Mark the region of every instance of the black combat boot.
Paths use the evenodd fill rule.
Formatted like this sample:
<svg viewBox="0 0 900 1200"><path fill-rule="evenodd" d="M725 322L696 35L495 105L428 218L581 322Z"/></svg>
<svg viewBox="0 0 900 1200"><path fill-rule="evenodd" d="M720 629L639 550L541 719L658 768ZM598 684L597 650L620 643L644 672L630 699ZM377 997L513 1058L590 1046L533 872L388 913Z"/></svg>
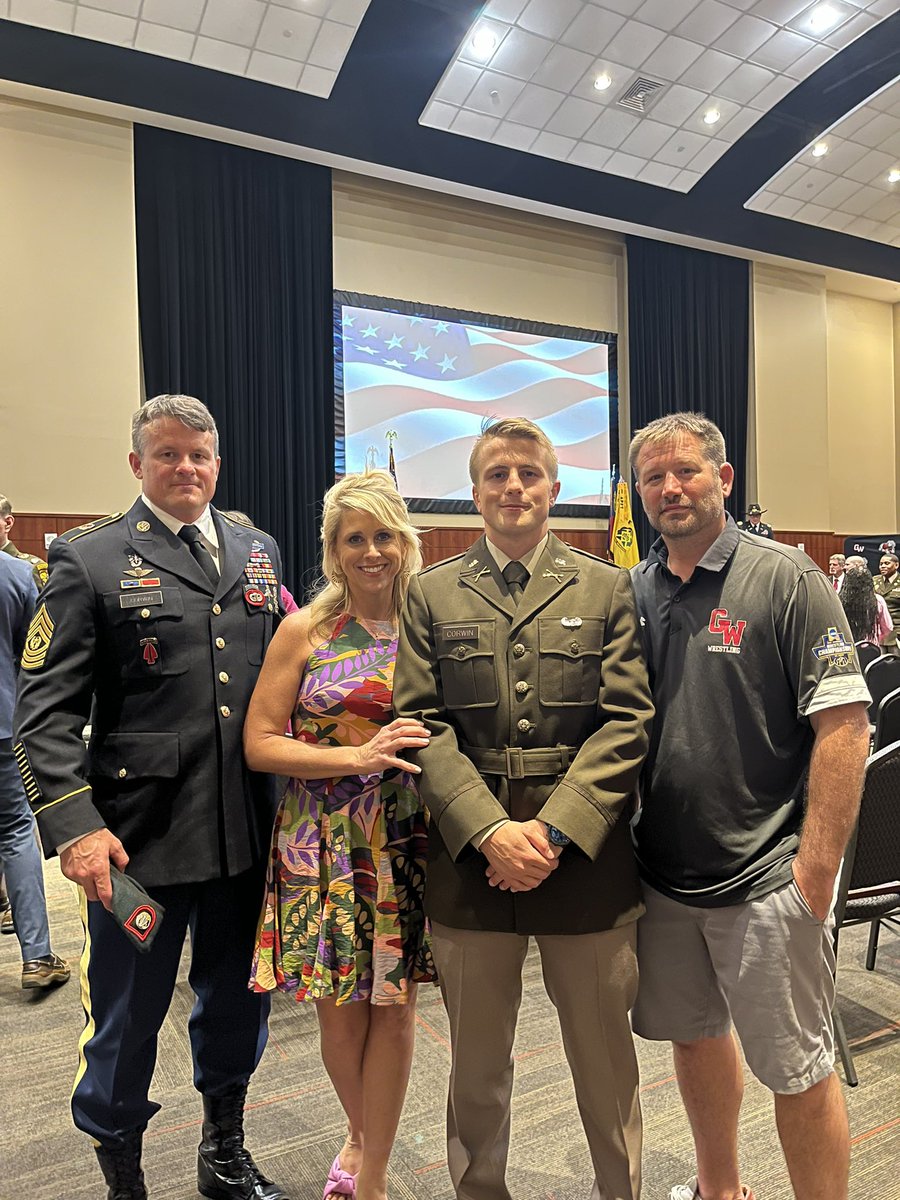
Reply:
<svg viewBox="0 0 900 1200"><path fill-rule="evenodd" d="M231 1089L228 1093L218 1096L203 1096L204 1120L202 1130L203 1139L198 1150L198 1189L201 1194L214 1200L289 1200L281 1188L263 1175L244 1146L243 1116L247 1085L243 1084Z"/></svg>
<svg viewBox="0 0 900 1200"><path fill-rule="evenodd" d="M121 1144L114 1146L99 1146L95 1147L99 1163L108 1187L107 1200L147 1200L147 1193L141 1168L141 1150L143 1129L136 1129L125 1132L122 1136Z"/></svg>

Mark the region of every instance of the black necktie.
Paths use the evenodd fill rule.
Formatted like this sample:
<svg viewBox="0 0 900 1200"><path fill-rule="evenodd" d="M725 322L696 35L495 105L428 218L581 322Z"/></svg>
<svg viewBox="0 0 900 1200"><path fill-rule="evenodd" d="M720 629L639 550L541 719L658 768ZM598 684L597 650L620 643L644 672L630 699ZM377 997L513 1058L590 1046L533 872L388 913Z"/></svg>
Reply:
<svg viewBox="0 0 900 1200"><path fill-rule="evenodd" d="M212 556L203 544L199 529L193 524L183 525L177 536L188 545L192 555L210 581L214 586L218 584L219 574Z"/></svg>
<svg viewBox="0 0 900 1200"><path fill-rule="evenodd" d="M517 608L529 577L529 573L520 561L514 560L506 565L502 572L503 577L507 585L509 594Z"/></svg>

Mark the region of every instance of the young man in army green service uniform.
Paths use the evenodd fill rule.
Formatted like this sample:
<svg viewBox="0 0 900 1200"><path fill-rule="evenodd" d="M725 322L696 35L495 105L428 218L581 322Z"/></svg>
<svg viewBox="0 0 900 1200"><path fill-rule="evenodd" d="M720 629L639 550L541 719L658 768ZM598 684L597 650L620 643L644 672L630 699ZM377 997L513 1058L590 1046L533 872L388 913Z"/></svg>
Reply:
<svg viewBox="0 0 900 1200"><path fill-rule="evenodd" d="M434 952L450 1022L452 1058L448 1119L448 1163L458 1200L510 1200L505 1179L513 1072L512 1050L529 936L538 940L545 984L557 1011L596 1178L594 1200L636 1200L640 1190L641 1129L636 1061L628 1014L636 992L635 923L642 907L628 829L634 789L647 747L652 710L629 574L563 543L548 531L550 509L559 492L556 454L545 434L529 420L497 420L477 440L469 463L474 496L486 533L462 556L431 568L412 581L402 623L394 689L396 715L420 718L431 731L431 744L414 755L422 770L419 790L431 816L426 908L432 921Z"/></svg>
<svg viewBox="0 0 900 1200"><path fill-rule="evenodd" d="M16 558L26 561L31 564L36 588L40 591L46 583L48 578L48 564L42 559L37 556L19 550L10 539L10 532L15 522L11 503L5 495L0 494L0 550Z"/></svg>

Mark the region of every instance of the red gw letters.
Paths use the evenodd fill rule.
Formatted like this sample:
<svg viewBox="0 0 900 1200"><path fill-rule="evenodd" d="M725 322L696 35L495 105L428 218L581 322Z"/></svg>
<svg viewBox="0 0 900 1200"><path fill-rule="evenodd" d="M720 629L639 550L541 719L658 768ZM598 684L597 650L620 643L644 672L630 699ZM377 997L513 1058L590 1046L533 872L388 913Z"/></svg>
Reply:
<svg viewBox="0 0 900 1200"><path fill-rule="evenodd" d="M713 609L708 626L709 632L722 635L724 646L740 647L743 634L746 627L746 620L730 621L727 609Z"/></svg>

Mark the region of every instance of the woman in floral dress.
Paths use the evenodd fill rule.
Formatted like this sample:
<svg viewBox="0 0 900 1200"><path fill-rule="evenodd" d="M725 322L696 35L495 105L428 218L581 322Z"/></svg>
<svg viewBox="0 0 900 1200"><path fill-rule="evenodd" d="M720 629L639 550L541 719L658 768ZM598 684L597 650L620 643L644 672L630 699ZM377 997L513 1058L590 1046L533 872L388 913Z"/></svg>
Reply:
<svg viewBox="0 0 900 1200"><path fill-rule="evenodd" d="M413 780L419 769L402 759L401 752L427 745L428 730L414 719L391 720L392 685L399 613L409 579L422 563L417 536L391 476L382 470L346 477L326 493L322 528L324 584L309 606L285 619L271 644L250 705L244 734L247 763L254 769L292 777L276 821L251 983L258 992L280 989L317 1004L323 1061L348 1119L348 1135L331 1168L323 1196L354 1196L361 1200L385 1200L388 1162L405 1095L413 1049L416 986L436 979L423 909L426 825ZM283 736L290 717L294 737Z"/></svg>

